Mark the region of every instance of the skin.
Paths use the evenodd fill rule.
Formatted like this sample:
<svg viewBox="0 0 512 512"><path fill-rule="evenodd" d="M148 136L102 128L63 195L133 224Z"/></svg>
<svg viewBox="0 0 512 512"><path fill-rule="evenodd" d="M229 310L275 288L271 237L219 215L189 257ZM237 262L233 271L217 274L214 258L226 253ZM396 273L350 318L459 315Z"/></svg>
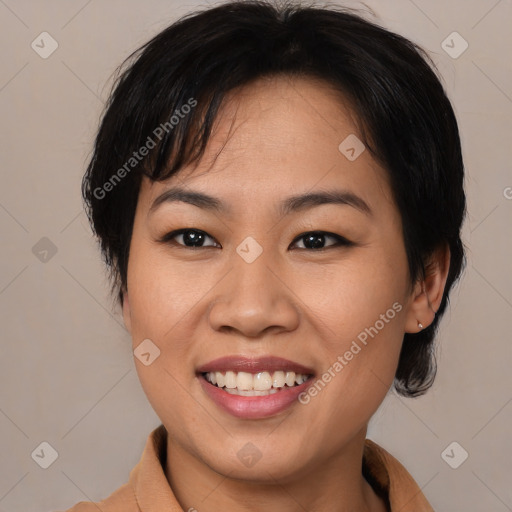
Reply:
<svg viewBox="0 0 512 512"><path fill-rule="evenodd" d="M162 354L148 367L135 360L138 375L149 401L169 433L166 476L184 511L194 506L199 512L238 511L384 511L384 505L361 474L362 455L368 422L385 397L393 382L404 332L419 332L418 321L426 327L431 323L441 301L449 264L447 248L434 253L426 280L410 283L399 212L393 200L386 173L365 150L355 161L349 161L337 148L349 134L358 134L353 114L344 98L325 83L310 79L265 78L232 93L224 104L205 155L198 165L189 165L165 182L143 181L135 215L123 309L125 323L132 336L134 349L147 337L158 346ZM237 418L222 410L205 394L195 373L198 366L224 355L277 355L314 368L317 378L348 350L361 331L373 325L397 301L403 308L306 406L298 403L269 418L253 420ZM327 204L281 216L275 205L289 195L334 188L347 190L361 197L373 210L370 216L349 205ZM152 213L148 211L157 196L176 184L217 197L229 206L230 213L213 212L182 202L164 203ZM205 247L192 248L180 234L171 242L158 242L166 233L183 227L206 232ZM336 247L336 240L326 235L323 249L307 248L307 240L298 236L316 229L343 236L355 245ZM235 250L248 235L256 240L264 252L249 265ZM236 453L250 441L261 452L261 459L251 468L243 466Z"/></svg>

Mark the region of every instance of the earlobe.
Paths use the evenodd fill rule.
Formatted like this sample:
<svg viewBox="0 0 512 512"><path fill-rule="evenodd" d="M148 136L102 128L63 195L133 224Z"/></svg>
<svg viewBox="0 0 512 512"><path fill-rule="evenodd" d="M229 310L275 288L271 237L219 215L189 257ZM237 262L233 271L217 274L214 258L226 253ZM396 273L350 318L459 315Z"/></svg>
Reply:
<svg viewBox="0 0 512 512"><path fill-rule="evenodd" d="M131 314L128 294L127 290L123 290L123 304L122 306L123 318L125 326L129 333L131 333Z"/></svg>
<svg viewBox="0 0 512 512"><path fill-rule="evenodd" d="M442 301L450 264L450 251L447 244L435 250L431 256L425 268L425 274L424 278L416 282L412 296L412 300L407 315L405 330L408 333L416 333L429 326L433 321Z"/></svg>

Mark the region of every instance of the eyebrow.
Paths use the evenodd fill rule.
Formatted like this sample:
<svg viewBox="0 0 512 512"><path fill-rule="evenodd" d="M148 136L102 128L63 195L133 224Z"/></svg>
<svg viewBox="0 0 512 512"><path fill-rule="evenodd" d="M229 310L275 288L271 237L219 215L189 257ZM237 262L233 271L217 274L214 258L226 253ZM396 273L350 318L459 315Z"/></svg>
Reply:
<svg viewBox="0 0 512 512"><path fill-rule="evenodd" d="M291 213L300 211L326 204L331 204L348 205L369 216L374 214L369 206L362 198L351 192L343 190L330 190L328 191L322 191L310 192L289 197L285 199L279 204L278 210L282 216L287 215ZM160 206L165 203L182 202L193 205L202 209L229 214L232 208L216 198L201 192L188 190L180 187L176 187L167 190L157 197L153 202L149 210L148 215L152 213Z"/></svg>

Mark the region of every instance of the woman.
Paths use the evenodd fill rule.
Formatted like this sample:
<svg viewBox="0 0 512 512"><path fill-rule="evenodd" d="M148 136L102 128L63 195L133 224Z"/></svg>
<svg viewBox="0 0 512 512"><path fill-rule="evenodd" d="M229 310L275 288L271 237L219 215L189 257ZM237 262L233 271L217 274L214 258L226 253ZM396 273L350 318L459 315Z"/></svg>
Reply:
<svg viewBox="0 0 512 512"><path fill-rule="evenodd" d="M248 1L227 3L192 14L171 25L136 52L117 81L101 124L83 186L88 214L110 272L134 346L135 364L143 389L162 423L149 437L141 460L130 474L130 481L98 504L80 502L69 511L269 511L429 511L433 510L408 471L384 449L366 438L367 424L392 385L403 396L419 396L431 386L435 373L433 346L436 329L465 260L460 231L465 211L461 149L454 111L426 55L411 42L346 10Z"/></svg>

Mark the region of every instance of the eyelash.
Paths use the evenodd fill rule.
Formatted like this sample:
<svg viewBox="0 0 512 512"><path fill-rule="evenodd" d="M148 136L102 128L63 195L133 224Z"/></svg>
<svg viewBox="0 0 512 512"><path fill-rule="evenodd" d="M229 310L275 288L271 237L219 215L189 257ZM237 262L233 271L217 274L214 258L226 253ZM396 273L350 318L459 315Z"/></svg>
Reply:
<svg viewBox="0 0 512 512"><path fill-rule="evenodd" d="M339 247L349 247L355 245L354 243L339 235L330 232L318 230L314 230L305 232L295 238L292 243L293 244L309 235L323 235L335 239L336 243L332 245L318 249L304 248L299 248L299 250L305 250L311 252L319 252ZM168 233L158 240L159 242L173 245L188 249L195 250L207 248L217 248L214 246L206 246L200 247L187 246L177 242L173 239L178 236L187 232L193 232L202 234L214 240L215 239L202 230L191 228L184 228L175 230Z"/></svg>

